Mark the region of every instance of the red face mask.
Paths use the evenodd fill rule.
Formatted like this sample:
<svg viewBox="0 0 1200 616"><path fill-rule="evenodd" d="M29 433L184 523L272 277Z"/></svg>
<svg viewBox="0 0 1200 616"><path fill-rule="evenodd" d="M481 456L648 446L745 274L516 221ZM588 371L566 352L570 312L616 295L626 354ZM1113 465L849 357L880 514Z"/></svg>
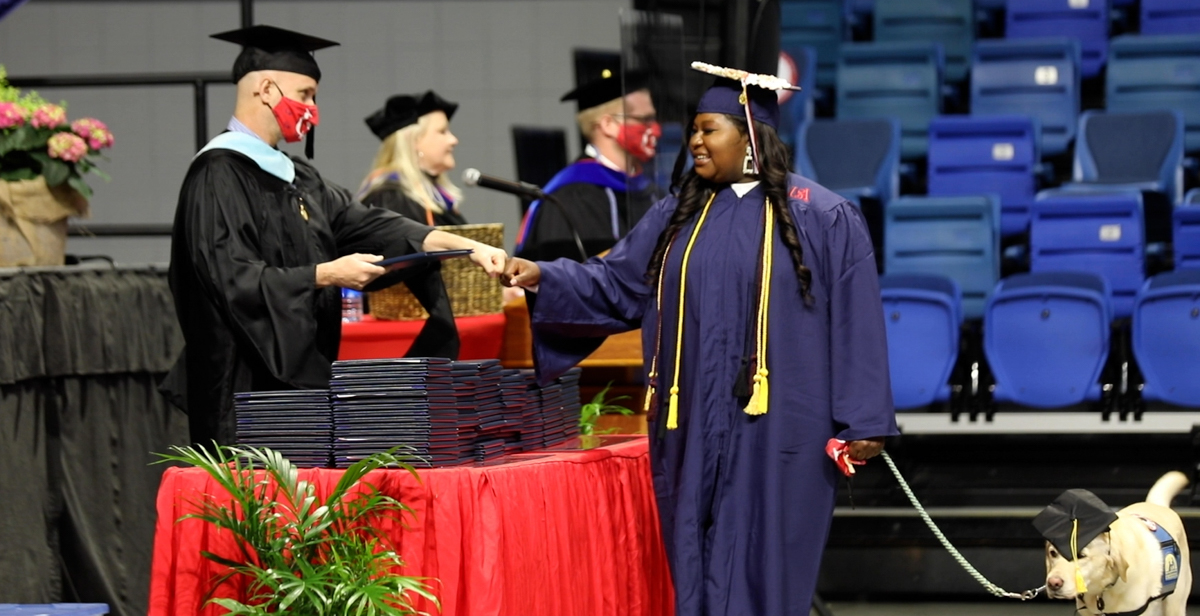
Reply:
<svg viewBox="0 0 1200 616"><path fill-rule="evenodd" d="M283 137L286 142L293 143L302 140L312 127L319 124L319 114L317 105L308 105L282 95L282 91L277 84L273 84L281 92L281 100L271 109L281 129Z"/></svg>
<svg viewBox="0 0 1200 616"><path fill-rule="evenodd" d="M657 122L639 123L627 123L622 124L620 132L617 137L617 143L628 153L642 163L648 162L655 156L657 140L662 134L661 126Z"/></svg>

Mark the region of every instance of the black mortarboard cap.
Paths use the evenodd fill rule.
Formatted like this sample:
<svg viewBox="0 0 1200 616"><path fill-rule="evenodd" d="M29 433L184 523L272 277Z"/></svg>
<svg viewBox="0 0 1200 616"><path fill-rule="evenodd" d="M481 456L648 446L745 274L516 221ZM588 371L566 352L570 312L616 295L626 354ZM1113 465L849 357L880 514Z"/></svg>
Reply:
<svg viewBox="0 0 1200 616"><path fill-rule="evenodd" d="M443 111L450 120L458 108L458 104L442 98L431 90L421 95L394 95L386 101L385 106L366 118L365 122L373 133L382 141L396 131L417 122L420 117L434 111Z"/></svg>
<svg viewBox="0 0 1200 616"><path fill-rule="evenodd" d="M249 27L211 35L212 38L240 45L244 48L235 61L232 75L234 84L250 72L260 70L278 70L302 74L319 81L322 74L311 52L340 44L336 42L268 25L257 25Z"/></svg>
<svg viewBox="0 0 1200 616"><path fill-rule="evenodd" d="M1072 532L1076 533L1076 549L1080 551L1091 541L1110 528L1111 523L1117 520L1117 516L1108 505L1091 492L1083 489L1074 489L1064 492L1034 518L1033 525L1068 560L1074 560L1071 544ZM1075 520L1079 527L1075 530Z"/></svg>
<svg viewBox="0 0 1200 616"><path fill-rule="evenodd" d="M640 71L630 71L622 73L619 69L602 69L601 74L586 82L564 95L559 102L564 102L573 100L577 101L579 111L592 108L616 99L622 98L625 94L646 88L649 81L647 73Z"/></svg>

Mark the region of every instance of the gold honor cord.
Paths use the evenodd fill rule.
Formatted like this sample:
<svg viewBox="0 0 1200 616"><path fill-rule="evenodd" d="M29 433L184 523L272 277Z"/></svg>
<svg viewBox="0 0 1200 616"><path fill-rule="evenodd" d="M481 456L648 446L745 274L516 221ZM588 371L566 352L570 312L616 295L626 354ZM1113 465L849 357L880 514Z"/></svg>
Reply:
<svg viewBox="0 0 1200 616"><path fill-rule="evenodd" d="M765 214L764 234L756 326L756 351L757 357L752 394L744 410L748 415L764 415L769 409L769 397L768 370L766 364L768 337L770 290L770 281L773 259L774 212L767 200ZM681 265L681 271L673 378L669 394L666 428L672 430L678 428L678 408L679 380L684 320L687 271L691 251L715 196L714 192L704 207L686 246ZM659 311L656 345L649 374L649 382L644 402L644 410L649 411L655 394L655 383L658 376L658 361L661 350L662 328L663 271L661 267L656 292ZM664 253L664 263L666 263L675 239L671 239Z"/></svg>
<svg viewBox="0 0 1200 616"><path fill-rule="evenodd" d="M761 415L768 412L769 396L767 361L767 346L771 272L773 261L773 238L774 216L770 202L766 201L763 248L762 255L759 302L756 320L756 371L753 377L753 387L750 399L744 410L749 415Z"/></svg>

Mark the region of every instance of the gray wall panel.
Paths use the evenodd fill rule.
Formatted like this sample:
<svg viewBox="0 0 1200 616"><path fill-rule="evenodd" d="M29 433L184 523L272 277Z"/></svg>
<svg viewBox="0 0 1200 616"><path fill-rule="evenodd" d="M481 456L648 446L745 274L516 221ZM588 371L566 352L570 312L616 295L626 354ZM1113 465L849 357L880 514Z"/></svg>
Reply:
<svg viewBox="0 0 1200 616"><path fill-rule="evenodd" d="M340 0L336 2L261 0L255 3L255 21L300 30L342 42L342 46L317 52L324 74L318 96L323 120L317 132L316 165L329 180L356 189L379 143L361 121L391 94L432 89L462 104L451 126L461 141L456 153L459 168L451 174L457 184L462 170L471 166L500 177L516 175L509 129L514 123L560 126L567 130L572 153L578 150L573 123L573 106L556 102L573 85L572 48L619 49L618 11L631 6L631 0ZM228 70L238 49L206 37L211 33L238 27L238 3L197 0L154 1L34 0L0 21L0 60L13 76ZM68 99L71 118L92 115L110 124L117 142L104 169L113 176L109 184L94 178L93 221L111 223L171 222L179 185L193 151L191 89L175 88L41 89L50 100ZM515 197L489 191L467 188L464 211L472 222L504 222L509 249L519 221ZM102 250L125 263L168 258L164 241L72 239L67 250L86 255ZM212 135L222 130L232 109L233 86L210 86L209 128Z"/></svg>

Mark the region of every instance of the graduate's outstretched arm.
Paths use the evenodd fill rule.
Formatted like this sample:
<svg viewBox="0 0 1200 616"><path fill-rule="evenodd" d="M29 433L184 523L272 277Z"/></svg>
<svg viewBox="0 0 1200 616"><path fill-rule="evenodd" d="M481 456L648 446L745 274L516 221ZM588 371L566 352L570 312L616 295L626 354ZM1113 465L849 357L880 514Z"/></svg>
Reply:
<svg viewBox="0 0 1200 616"><path fill-rule="evenodd" d="M534 262L517 257L509 258L499 282L507 287L517 287L529 289L535 289L540 282L541 274L540 267Z"/></svg>
<svg viewBox="0 0 1200 616"><path fill-rule="evenodd" d="M368 284L384 273L386 269L374 264L385 257L377 255L354 253L329 262L321 263L316 266L315 283L317 288L332 286L361 290Z"/></svg>
<svg viewBox="0 0 1200 616"><path fill-rule="evenodd" d="M474 250L470 256L471 261L480 267L490 276L494 278L500 275L504 270L507 254L503 249L494 247L460 236L438 230L433 230L424 238L423 251L433 251L467 249Z"/></svg>

